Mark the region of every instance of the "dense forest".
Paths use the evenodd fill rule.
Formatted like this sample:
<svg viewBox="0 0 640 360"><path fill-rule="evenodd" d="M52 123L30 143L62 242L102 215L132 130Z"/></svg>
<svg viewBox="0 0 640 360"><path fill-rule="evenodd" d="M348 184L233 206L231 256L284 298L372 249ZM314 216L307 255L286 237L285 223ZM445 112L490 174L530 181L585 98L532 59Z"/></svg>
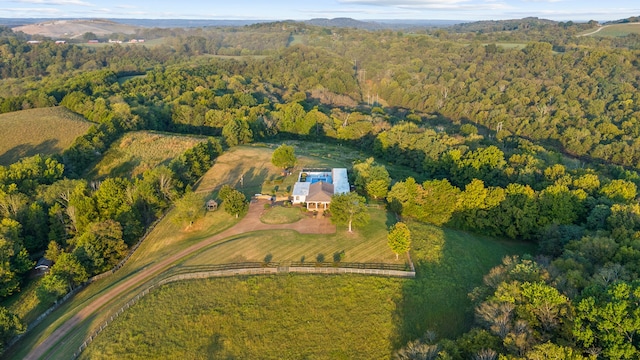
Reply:
<svg viewBox="0 0 640 360"><path fill-rule="evenodd" d="M509 258L485 276L484 285L470 292L476 315L475 327L457 339L441 339L428 332L395 352L398 359L495 359L499 355L509 359L582 358L632 359L640 356L640 267L640 206L638 199L640 152L640 38L633 34L618 38L577 37L578 33L596 25L524 20L518 22L404 32L325 28L290 22L253 25L240 28L148 29L143 36L165 40L158 46L117 45L94 48L75 44L26 44L24 35L0 28L0 113L38 107L64 106L96 124L60 155L30 157L0 169L0 299L18 292L35 260L43 254L56 262L37 290L41 299L52 302L91 276L112 268L158 217L204 173L224 148L266 139L304 139L335 142L357 148L381 160L408 168L415 177L395 178L390 188L371 185L378 177L357 179L361 194L386 201L390 209L402 217L496 237L538 243L537 257ZM186 152L166 167L160 167L135 178L109 178L97 183L83 176L107 148L125 132L143 129L207 135L212 139ZM0 342L25 329L19 318L0 308Z"/></svg>

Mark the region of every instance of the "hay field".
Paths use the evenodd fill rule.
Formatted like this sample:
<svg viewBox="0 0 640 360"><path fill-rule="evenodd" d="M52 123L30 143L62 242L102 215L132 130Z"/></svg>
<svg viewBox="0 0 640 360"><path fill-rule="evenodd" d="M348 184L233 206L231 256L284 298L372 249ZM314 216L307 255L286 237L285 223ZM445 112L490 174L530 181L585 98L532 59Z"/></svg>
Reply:
<svg viewBox="0 0 640 360"><path fill-rule="evenodd" d="M138 131L125 134L120 140L115 142L89 173L88 177L94 179L103 179L107 177L134 177L160 165L167 165L173 159L199 143L206 141L207 137L195 136L173 135L147 131Z"/></svg>
<svg viewBox="0 0 640 360"><path fill-rule="evenodd" d="M47 155L59 153L71 145L77 137L87 132L93 123L63 107L51 107L25 110L0 114L0 165L8 165L26 157L41 154Z"/></svg>

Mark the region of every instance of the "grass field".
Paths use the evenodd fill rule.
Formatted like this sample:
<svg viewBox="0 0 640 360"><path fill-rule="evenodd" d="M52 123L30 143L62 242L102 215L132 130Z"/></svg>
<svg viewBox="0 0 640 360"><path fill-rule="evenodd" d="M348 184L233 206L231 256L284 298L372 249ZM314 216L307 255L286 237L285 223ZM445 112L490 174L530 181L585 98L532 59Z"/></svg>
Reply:
<svg viewBox="0 0 640 360"><path fill-rule="evenodd" d="M367 154L345 147L333 144L318 143L298 141L285 141L277 144L265 144L250 146L240 146L232 148L217 159L215 164L204 176L198 186L198 191L215 191L225 183L237 188L248 196L258 193L275 195L279 197L288 197L298 177L299 171L305 167L344 167L348 168L357 160L366 160ZM271 164L271 155L274 149L282 143L294 146L298 162L289 176L282 176L281 170ZM385 164L388 170L393 178L405 178L416 174L402 167Z"/></svg>
<svg viewBox="0 0 640 360"><path fill-rule="evenodd" d="M40 304L35 292L36 289L40 282L41 277L36 279L31 279L24 285L21 288L20 294L17 296L12 296L0 302L0 306L5 307L22 319L25 323L29 323L33 321L42 313L47 309L47 304Z"/></svg>
<svg viewBox="0 0 640 360"><path fill-rule="evenodd" d="M599 31L590 30L582 34L581 36L588 36L611 37L622 37L633 33L636 34L640 34L640 23L628 23L624 24L616 24L603 26Z"/></svg>
<svg viewBox="0 0 640 360"><path fill-rule="evenodd" d="M88 347L82 358L89 359L139 359L147 357L204 359L208 358L313 359L389 359L395 349L408 340L422 336L426 330L433 330L441 337L454 337L470 327L473 313L467 293L481 283L483 275L507 254L520 254L534 251L528 244L499 241L475 236L462 232L415 223L410 223L414 239L413 257L417 267L417 279L411 280L354 276L289 276L196 280L170 284L153 293L131 308L125 316L119 318Z"/></svg>
<svg viewBox="0 0 640 360"><path fill-rule="evenodd" d="M92 123L86 121L83 117L72 112L63 107L53 107L24 110L8 113L0 114L0 165L8 165L15 162L24 157L40 154L49 155L61 152L71 145L75 138L87 132Z"/></svg>
<svg viewBox="0 0 640 360"><path fill-rule="evenodd" d="M325 235L315 235L301 234L288 230L263 231L245 234L236 239L213 246L186 260L182 265L192 266L238 262L262 262L269 254L273 262L315 262L321 253L327 263L333 261L334 254L344 251L343 262L367 262L405 264L406 258L401 257L398 261L388 246L386 237L388 228L392 221L385 211L381 209L370 209L371 220L368 225L349 234L344 227L339 227L335 234Z"/></svg>
<svg viewBox="0 0 640 360"><path fill-rule="evenodd" d="M505 49L521 49L525 48L527 44L525 43L513 43L503 42L499 42L497 43L493 43L497 46L501 47ZM484 46L489 45L489 43L485 43Z"/></svg>
<svg viewBox="0 0 640 360"><path fill-rule="evenodd" d="M101 179L108 177L133 177L141 174L160 165L167 165L174 158L201 142L206 141L206 137L186 136L164 134L146 131L128 132L119 140L114 143L89 173L88 178Z"/></svg>
<svg viewBox="0 0 640 360"><path fill-rule="evenodd" d="M350 359L388 359L392 352L391 344L396 343L394 311L404 280L348 276L292 276L285 276L199 280L172 284L150 294L117 320L82 353L81 359Z"/></svg>

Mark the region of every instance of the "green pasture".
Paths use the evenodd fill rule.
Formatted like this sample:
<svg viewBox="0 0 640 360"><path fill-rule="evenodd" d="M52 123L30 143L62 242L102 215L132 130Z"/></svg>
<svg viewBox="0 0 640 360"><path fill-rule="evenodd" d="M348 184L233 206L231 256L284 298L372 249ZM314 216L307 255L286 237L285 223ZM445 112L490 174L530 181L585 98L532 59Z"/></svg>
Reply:
<svg viewBox="0 0 640 360"><path fill-rule="evenodd" d="M151 293L108 327L82 354L81 359L336 359L389 359L397 339L395 308L405 280L354 276L304 276L288 275L197 280L171 284Z"/></svg>
<svg viewBox="0 0 640 360"><path fill-rule="evenodd" d="M87 132L92 123L63 107L50 107L25 110L0 114L0 165L8 165L17 161L24 157L32 156L38 154L49 155L59 153L70 146L77 137Z"/></svg>
<svg viewBox="0 0 640 360"><path fill-rule="evenodd" d="M128 132L118 141L114 142L101 159L89 172L88 178L101 179L108 177L134 177L154 168L160 165L167 165L174 158L201 142L206 141L205 137L174 135L158 133L147 131Z"/></svg>
<svg viewBox="0 0 640 360"><path fill-rule="evenodd" d="M622 37L626 36L630 34L640 34L640 23L628 23L626 24L616 24L604 26L601 30L597 32L590 35L590 36L607 37ZM588 32L589 34L592 30Z"/></svg>
<svg viewBox="0 0 640 360"><path fill-rule="evenodd" d="M99 359L124 358L205 358L211 353L226 357L257 358L389 358L395 349L408 340L420 337L429 329L444 337L457 336L471 325L472 311L467 294L482 282L482 277L506 255L533 252L531 244L502 241L417 223L411 223L413 238L412 257L417 269L417 279L406 280L355 276L276 276L189 281L168 285L145 298L107 328L82 356ZM264 261L268 254L272 261L316 261L318 254L323 254L326 261L332 261L334 253L344 251L343 262L396 262L386 243L386 229L393 221L383 209L370 208L372 223L351 235L340 227L335 235L302 235L289 230L274 230L241 234L209 247L177 263L163 274L179 272L181 268L242 261ZM114 274L93 284L73 297L12 349L11 358L22 358L32 348L93 299L146 267L235 224L238 220L221 210L208 213L189 228L172 220L176 215L171 211L154 229L125 266ZM244 146L234 148L221 156L195 189L204 199L211 198L223 183L237 184L242 173L246 193L260 192L268 179L282 178L281 171L269 163L274 146ZM52 351L49 358L69 358L94 328L147 285L141 283L110 301ZM301 144L296 149L299 161L297 167L346 166L361 155L354 151L339 151L339 145ZM303 337L283 345L281 338ZM172 319L165 314L175 314L178 318ZM294 175L283 178L295 181Z"/></svg>

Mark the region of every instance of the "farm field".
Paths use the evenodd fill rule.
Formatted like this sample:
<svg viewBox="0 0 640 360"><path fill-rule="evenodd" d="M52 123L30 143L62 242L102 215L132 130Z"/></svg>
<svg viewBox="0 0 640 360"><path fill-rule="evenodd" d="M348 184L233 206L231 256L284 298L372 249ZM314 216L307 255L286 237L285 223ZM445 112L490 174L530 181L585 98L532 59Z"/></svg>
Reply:
<svg viewBox="0 0 640 360"><path fill-rule="evenodd" d="M51 107L25 110L0 114L0 165L8 165L17 161L22 158L39 154L49 155L59 153L71 145L77 137L87 132L92 123L63 107Z"/></svg>
<svg viewBox="0 0 640 360"><path fill-rule="evenodd" d="M207 358L213 353L215 358L241 358L388 359L400 343L423 336L427 330L435 331L439 337L454 337L469 328L472 318L472 307L467 295L474 287L480 285L484 274L492 267L499 264L504 255L530 253L535 249L531 244L508 242L479 237L462 232L413 223L414 245L412 256L417 267L417 278L412 280L355 276L308 276L300 275L243 277L185 281L167 285L146 297L108 327L87 349L80 358L120 358L139 359L149 355L162 358Z"/></svg>
<svg viewBox="0 0 640 360"><path fill-rule="evenodd" d="M118 141L114 143L89 173L87 177L95 179L102 179L106 177L134 177L154 168L160 165L167 165L174 158L201 142L206 141L206 137L172 135L146 131L128 132Z"/></svg>

